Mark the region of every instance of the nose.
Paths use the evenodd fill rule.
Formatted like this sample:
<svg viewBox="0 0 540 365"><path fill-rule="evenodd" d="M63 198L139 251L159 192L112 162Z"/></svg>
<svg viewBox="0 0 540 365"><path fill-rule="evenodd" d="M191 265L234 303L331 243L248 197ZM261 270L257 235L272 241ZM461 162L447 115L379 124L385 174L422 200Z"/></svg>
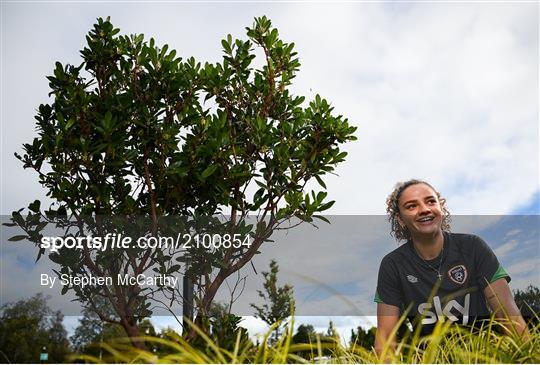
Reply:
<svg viewBox="0 0 540 365"><path fill-rule="evenodd" d="M426 214L431 212L431 209L429 205L424 203L420 203L419 207L420 209L420 214Z"/></svg>

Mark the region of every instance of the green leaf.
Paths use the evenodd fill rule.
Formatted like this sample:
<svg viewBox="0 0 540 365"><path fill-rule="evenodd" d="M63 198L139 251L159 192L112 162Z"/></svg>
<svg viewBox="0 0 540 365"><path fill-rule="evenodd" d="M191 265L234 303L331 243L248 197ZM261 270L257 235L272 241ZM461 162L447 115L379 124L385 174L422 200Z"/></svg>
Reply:
<svg viewBox="0 0 540 365"><path fill-rule="evenodd" d="M217 164L214 164L208 167L203 171L201 175L203 179L205 179L213 174L216 170L218 166Z"/></svg>
<svg viewBox="0 0 540 365"><path fill-rule="evenodd" d="M38 226L37 224L36 231L38 232L42 231L48 224L48 222L47 221L43 221L45 222L41 222Z"/></svg>
<svg viewBox="0 0 540 365"><path fill-rule="evenodd" d="M35 200L35 201L30 204L29 204L28 208L33 212L38 213L40 210L40 202L39 200Z"/></svg>
<svg viewBox="0 0 540 365"><path fill-rule="evenodd" d="M112 113L109 111L107 111L103 120L103 126L105 130L110 130L113 124L112 121Z"/></svg>
<svg viewBox="0 0 540 365"><path fill-rule="evenodd" d="M75 124L75 120L72 118L70 118L65 126L64 130L65 129L67 131Z"/></svg>
<svg viewBox="0 0 540 365"><path fill-rule="evenodd" d="M265 189L267 189L267 185L257 180L255 180L256 184L262 188Z"/></svg>
<svg viewBox="0 0 540 365"><path fill-rule="evenodd" d="M331 201L321 205L317 210L318 211L323 211L327 210L332 207L335 203L335 201Z"/></svg>
<svg viewBox="0 0 540 365"><path fill-rule="evenodd" d="M319 215L313 215L313 217L323 221L329 224L330 224L330 222L326 217Z"/></svg>
<svg viewBox="0 0 540 365"><path fill-rule="evenodd" d="M35 261L35 263L37 263L41 257L45 252L45 249L44 248L40 248L38 255Z"/></svg>
<svg viewBox="0 0 540 365"><path fill-rule="evenodd" d="M320 203L321 202L325 199L328 193L323 191L319 191L321 192L318 192L316 197L316 201Z"/></svg>
<svg viewBox="0 0 540 365"><path fill-rule="evenodd" d="M17 235L15 236L14 236L8 239L8 241L13 241L11 242L20 241L28 238L28 236L24 235Z"/></svg>
<svg viewBox="0 0 540 365"><path fill-rule="evenodd" d="M338 154L335 158L335 160L342 161L340 160L344 160L344 158L349 154L346 152L342 152Z"/></svg>
<svg viewBox="0 0 540 365"><path fill-rule="evenodd" d="M325 189L327 188L326 184L324 182L320 177L321 176L315 175L315 178L319 184L319 185Z"/></svg>

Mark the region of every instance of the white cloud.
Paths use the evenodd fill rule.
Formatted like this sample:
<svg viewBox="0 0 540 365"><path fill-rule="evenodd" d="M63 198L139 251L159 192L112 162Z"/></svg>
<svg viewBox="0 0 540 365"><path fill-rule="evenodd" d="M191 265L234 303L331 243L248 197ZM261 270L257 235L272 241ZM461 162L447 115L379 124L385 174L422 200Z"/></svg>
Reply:
<svg viewBox="0 0 540 365"><path fill-rule="evenodd" d="M517 235L521 233L521 230L519 229L515 229L511 230L507 233L506 233L505 237L508 238L512 236L513 236Z"/></svg>
<svg viewBox="0 0 540 365"><path fill-rule="evenodd" d="M329 197L338 200L331 213L340 214L383 214L385 198L396 181L415 177L426 178L442 191L455 214L505 214L528 201L538 188L538 118L537 111L538 89L537 64L538 37L536 29L538 21L537 4L517 3L477 4L451 3L350 3L328 4L315 3L215 4L172 3L104 4L10 4L5 5L3 26L4 63L3 94L3 168L10 173L3 176L3 213L11 211L42 195L34 174L22 171L20 164L12 158L12 153L33 137L33 116L36 106L47 99L47 82L43 76L51 73L54 61L76 62L86 33L97 16L112 15L112 21L126 33L141 32L156 38L158 44L168 43L182 55L214 60L220 57L220 39L229 33L243 38L244 27L251 24L254 16L266 14L271 18L285 40L296 43L302 65L293 90L312 98L316 92L328 98L338 111L359 127L357 141L348 145L349 160L339 168L339 177L328 177ZM63 21L47 22L43 14L54 14Z"/></svg>
<svg viewBox="0 0 540 365"><path fill-rule="evenodd" d="M511 240L497 247L494 251L496 255L499 259L500 260L510 252L511 252L518 246L518 242L515 240Z"/></svg>
<svg viewBox="0 0 540 365"><path fill-rule="evenodd" d="M530 9L524 7L460 4L415 4L404 11L386 12L378 5L365 6L344 6L331 10L320 6L308 11L307 16L313 20L304 33L299 30L305 27L291 21L297 14L293 10L287 23L295 24L299 31L298 44L309 44L309 39L317 39L318 48L310 48L311 53L320 52L321 58L308 53L305 79L299 77L300 85L327 85L316 89L331 99L337 109L359 125L359 141L349 147L349 161L340 170L341 177L331 179L330 190L337 203L334 211L340 213L383 213L384 200L395 181L416 177L429 179L445 194L455 214L502 214L510 212L519 202L527 201L538 187L538 136L530 131L537 130L537 66L535 29L536 17L525 15ZM328 27L316 27L327 17L335 20L337 32L328 31ZM329 52L328 45L339 52ZM518 156L533 156L531 160Z"/></svg>
<svg viewBox="0 0 540 365"><path fill-rule="evenodd" d="M516 275L522 275L531 273L535 273L538 278L538 268L540 265L540 258L534 257L535 258L526 259L519 262L511 265L508 267L507 271L511 276ZM534 283L539 281L535 280Z"/></svg>

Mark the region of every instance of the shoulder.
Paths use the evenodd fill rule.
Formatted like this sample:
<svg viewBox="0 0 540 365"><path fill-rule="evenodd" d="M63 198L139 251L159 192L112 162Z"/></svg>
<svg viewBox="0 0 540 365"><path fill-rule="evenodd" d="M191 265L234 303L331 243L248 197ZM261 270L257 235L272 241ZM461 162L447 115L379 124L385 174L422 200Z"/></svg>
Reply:
<svg viewBox="0 0 540 365"><path fill-rule="evenodd" d="M445 232L449 237L451 239L458 242L465 243L470 243L474 244L476 242L483 242L482 238L476 235L472 234L461 233Z"/></svg>
<svg viewBox="0 0 540 365"><path fill-rule="evenodd" d="M464 251L473 251L479 248L483 248L486 244L484 240L480 237L476 235L472 234L458 233L445 232L448 236L449 240L451 244L456 246L460 249Z"/></svg>
<svg viewBox="0 0 540 365"><path fill-rule="evenodd" d="M455 233L448 233L449 237L450 247L453 247L453 251L456 251L464 257L468 257L474 260L482 260L488 257L494 256L494 252L489 246L482 238L478 236L473 234Z"/></svg>
<svg viewBox="0 0 540 365"><path fill-rule="evenodd" d="M381 267L386 266L395 266L399 263L403 263L404 260L408 260L410 257L409 253L410 249L410 242L406 242L384 256L381 262Z"/></svg>

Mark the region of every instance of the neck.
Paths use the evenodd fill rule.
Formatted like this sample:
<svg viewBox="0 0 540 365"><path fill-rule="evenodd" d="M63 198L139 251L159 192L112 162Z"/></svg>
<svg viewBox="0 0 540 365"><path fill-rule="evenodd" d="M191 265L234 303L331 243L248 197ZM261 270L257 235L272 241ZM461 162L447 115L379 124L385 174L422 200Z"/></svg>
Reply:
<svg viewBox="0 0 540 365"><path fill-rule="evenodd" d="M441 253L443 246L444 241L444 237L440 229L436 234L428 236L415 236L411 239L416 250L424 260L430 260L435 258Z"/></svg>

